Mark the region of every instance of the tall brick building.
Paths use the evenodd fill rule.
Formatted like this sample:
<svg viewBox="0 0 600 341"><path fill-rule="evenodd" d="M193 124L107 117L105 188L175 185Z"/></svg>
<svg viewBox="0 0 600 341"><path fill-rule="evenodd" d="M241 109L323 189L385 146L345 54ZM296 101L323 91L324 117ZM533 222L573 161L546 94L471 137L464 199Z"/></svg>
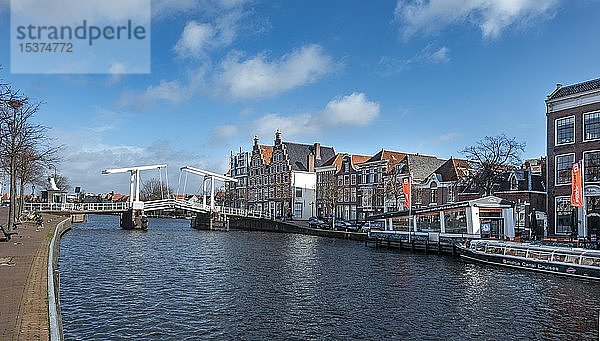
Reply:
<svg viewBox="0 0 600 341"><path fill-rule="evenodd" d="M574 232L580 237L589 237L594 234L600 234L600 79L597 79L567 86L558 84L556 88L546 99L547 131L547 177L548 191L547 200L549 234L556 236L569 236ZM577 209L574 213L570 203L571 185L571 168L573 163L583 159L584 207Z"/></svg>
<svg viewBox="0 0 600 341"><path fill-rule="evenodd" d="M304 144L282 141L281 132L277 131L275 135L274 145L270 146L259 144L259 138L255 137L251 154L248 181L248 208L258 210L267 211L277 217L300 219L307 219L314 214L315 207L316 177L315 168L320 166L335 155L333 147L322 146L318 143L310 144Z"/></svg>

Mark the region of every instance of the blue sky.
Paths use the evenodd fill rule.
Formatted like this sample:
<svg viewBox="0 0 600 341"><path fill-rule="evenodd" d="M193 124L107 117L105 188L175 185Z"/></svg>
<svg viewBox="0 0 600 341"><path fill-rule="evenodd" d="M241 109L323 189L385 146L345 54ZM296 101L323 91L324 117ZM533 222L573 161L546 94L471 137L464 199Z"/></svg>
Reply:
<svg viewBox="0 0 600 341"><path fill-rule="evenodd" d="M59 168L74 184L93 192L126 191L127 178L100 176L102 168L168 162L172 182L177 180L177 168L188 164L225 173L230 150L251 149L252 136L258 134L262 143L271 144L275 129L280 128L286 140L335 146L336 151L369 154L385 149L436 155L442 158L460 155L460 150L485 136L505 133L528 143L524 157L538 157L545 154L545 98L558 83L569 84L599 77L600 46L597 42L597 18L600 11L600 1L521 0L327 1L157 0L152 1L152 72L147 75L22 75L10 73L10 51L0 48L0 78L44 104L37 119L52 128L52 135L66 145L66 158ZM0 45L9 46L9 1L0 0Z"/></svg>

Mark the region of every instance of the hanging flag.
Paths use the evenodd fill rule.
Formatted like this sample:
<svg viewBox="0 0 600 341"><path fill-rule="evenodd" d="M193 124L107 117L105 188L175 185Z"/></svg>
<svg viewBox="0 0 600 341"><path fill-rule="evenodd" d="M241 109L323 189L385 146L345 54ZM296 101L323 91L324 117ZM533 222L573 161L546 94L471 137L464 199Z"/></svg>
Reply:
<svg viewBox="0 0 600 341"><path fill-rule="evenodd" d="M583 197L582 182L581 161L577 162L578 163L573 163L572 168L572 181L571 185L572 189L571 198L571 207L583 207Z"/></svg>
<svg viewBox="0 0 600 341"><path fill-rule="evenodd" d="M411 204L411 188L410 179L411 178L407 177L402 180L402 187L404 195L404 206L408 208L410 208Z"/></svg>

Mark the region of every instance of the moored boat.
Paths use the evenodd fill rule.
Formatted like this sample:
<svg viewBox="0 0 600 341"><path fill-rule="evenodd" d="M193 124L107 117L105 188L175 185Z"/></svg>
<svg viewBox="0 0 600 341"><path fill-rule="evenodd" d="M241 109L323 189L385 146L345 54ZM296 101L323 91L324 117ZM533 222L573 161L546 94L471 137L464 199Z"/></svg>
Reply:
<svg viewBox="0 0 600 341"><path fill-rule="evenodd" d="M524 243L506 242L495 240L471 240L465 244L457 245L461 258L477 262L548 273L600 280L600 251L576 248L554 247Z"/></svg>

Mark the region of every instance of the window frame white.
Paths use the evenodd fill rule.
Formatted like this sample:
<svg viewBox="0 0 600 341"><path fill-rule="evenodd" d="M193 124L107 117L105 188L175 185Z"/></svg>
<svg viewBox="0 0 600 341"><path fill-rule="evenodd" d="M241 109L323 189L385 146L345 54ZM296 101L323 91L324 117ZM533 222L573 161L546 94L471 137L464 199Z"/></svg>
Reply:
<svg viewBox="0 0 600 341"><path fill-rule="evenodd" d="M560 117L555 119L554 122L554 129L555 137L554 142L555 142L554 146L562 146L567 145L574 144L576 140L576 119L575 115L570 115L568 116ZM573 142L558 143L558 121L561 120L565 120L571 118L573 118Z"/></svg>
<svg viewBox="0 0 600 341"><path fill-rule="evenodd" d="M554 166L554 186L570 186L571 184L571 182L569 181L565 183L558 183L558 173L557 162L558 158L563 156L572 155L573 157L573 162L570 164L575 163L575 153L564 153L566 154L561 154L555 155Z"/></svg>
<svg viewBox="0 0 600 341"><path fill-rule="evenodd" d="M592 139L587 139L586 136L586 115L589 115L596 114L600 115L600 110L596 111L586 112L582 114L583 123L582 126L582 137L583 135L582 141L585 142L589 142L596 141L600 140L600 137Z"/></svg>

